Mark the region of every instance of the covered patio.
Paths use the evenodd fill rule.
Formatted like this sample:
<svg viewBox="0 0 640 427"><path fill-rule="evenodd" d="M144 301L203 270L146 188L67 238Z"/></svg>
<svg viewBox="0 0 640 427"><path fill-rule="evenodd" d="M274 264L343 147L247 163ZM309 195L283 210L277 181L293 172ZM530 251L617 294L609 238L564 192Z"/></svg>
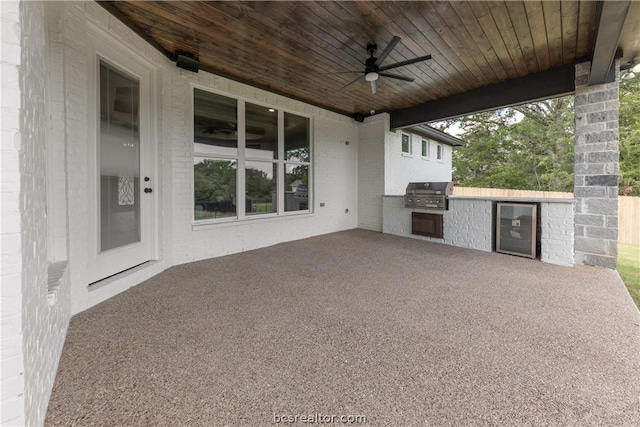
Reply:
<svg viewBox="0 0 640 427"><path fill-rule="evenodd" d="M638 312L615 271L586 266L563 267L506 255L476 251L362 230L349 230L174 267L117 296L72 318L47 415L46 425L265 425L296 415L364 416L355 424L372 425L640 425L639 394L640 349Z"/></svg>
<svg viewBox="0 0 640 427"><path fill-rule="evenodd" d="M1 346L0 425L263 425L307 415L362 416L369 425L520 424L639 425L639 315L616 273L618 222L618 77L640 62L640 1L407 2L341 1L226 2L218 1L17 1L2 1L2 146L0 258ZM438 148L430 123L477 112L568 94L574 94L574 199L561 203L540 201L540 262L493 253L494 200L453 199L449 209L435 212L444 223L442 237L406 236L413 211L397 204L408 181L451 181L451 146ZM425 168L404 167L411 158Z"/></svg>

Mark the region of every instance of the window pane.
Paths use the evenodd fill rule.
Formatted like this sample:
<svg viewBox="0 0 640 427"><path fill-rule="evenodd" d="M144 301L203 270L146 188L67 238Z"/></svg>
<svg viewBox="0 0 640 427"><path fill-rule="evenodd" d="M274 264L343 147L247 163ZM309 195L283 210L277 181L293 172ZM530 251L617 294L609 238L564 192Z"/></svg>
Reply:
<svg viewBox="0 0 640 427"><path fill-rule="evenodd" d="M278 147L278 113L275 109L247 103L246 106L246 158L272 159L277 159Z"/></svg>
<svg viewBox="0 0 640 427"><path fill-rule="evenodd" d="M234 99L208 92L198 89L194 89L194 151L197 153L205 153L217 155L237 156L237 101Z"/></svg>
<svg viewBox="0 0 640 427"><path fill-rule="evenodd" d="M194 199L195 203L194 216L195 220L230 217L236 216L236 171L237 165L235 160L213 159L194 157Z"/></svg>
<svg viewBox="0 0 640 427"><path fill-rule="evenodd" d="M423 157L427 157L428 155L428 141L424 140L422 140L422 155Z"/></svg>
<svg viewBox="0 0 640 427"><path fill-rule="evenodd" d="M407 153L409 153L410 141L409 135L403 134L402 135L402 152Z"/></svg>
<svg viewBox="0 0 640 427"><path fill-rule="evenodd" d="M277 212L277 163L270 162L248 161L245 163L246 171L246 215L269 213Z"/></svg>
<svg viewBox="0 0 640 427"><path fill-rule="evenodd" d="M309 210L308 199L308 182L309 165L303 165L285 164L285 211Z"/></svg>
<svg viewBox="0 0 640 427"><path fill-rule="evenodd" d="M308 118L303 117L288 113L284 113L284 140L285 160L290 160L304 162L310 162L310 122Z"/></svg>
<svg viewBox="0 0 640 427"><path fill-rule="evenodd" d="M437 145L437 159L440 160L443 158L443 152L442 154L443 147L441 145Z"/></svg>
<svg viewBox="0 0 640 427"><path fill-rule="evenodd" d="M100 157L100 186L99 190L100 210L100 250L104 251L141 241L139 188L140 166L139 101L139 81L100 61L100 131L98 140Z"/></svg>

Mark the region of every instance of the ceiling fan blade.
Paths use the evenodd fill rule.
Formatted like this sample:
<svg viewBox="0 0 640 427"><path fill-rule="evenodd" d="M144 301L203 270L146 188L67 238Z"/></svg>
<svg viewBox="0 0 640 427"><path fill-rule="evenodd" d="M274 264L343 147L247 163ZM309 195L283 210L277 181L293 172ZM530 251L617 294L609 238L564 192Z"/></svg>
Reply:
<svg viewBox="0 0 640 427"><path fill-rule="evenodd" d="M381 67L380 66L379 71L384 71L412 64L419 62L425 61L431 59L431 55L426 55L424 56L423 56L404 61L399 62Z"/></svg>
<svg viewBox="0 0 640 427"><path fill-rule="evenodd" d="M353 80L340 88L340 90L343 90L354 83L359 80L364 76L362 75Z"/></svg>
<svg viewBox="0 0 640 427"><path fill-rule="evenodd" d="M381 64L395 47L397 44L401 39L400 37L396 36L395 35L392 39L382 52L378 58L375 62L375 66L379 67Z"/></svg>
<svg viewBox="0 0 640 427"><path fill-rule="evenodd" d="M364 72L361 70L357 70L359 71L352 70L354 71L331 72L323 73L318 73L318 74L322 75L326 75L343 74L347 74L360 73Z"/></svg>
<svg viewBox="0 0 640 427"><path fill-rule="evenodd" d="M415 79L410 77L406 77L401 75L386 73L380 72L379 75L382 76L395 79L401 80L409 82L413 82Z"/></svg>
<svg viewBox="0 0 640 427"><path fill-rule="evenodd" d="M371 86L372 94L376 94L377 89L377 85L375 80L371 81Z"/></svg>

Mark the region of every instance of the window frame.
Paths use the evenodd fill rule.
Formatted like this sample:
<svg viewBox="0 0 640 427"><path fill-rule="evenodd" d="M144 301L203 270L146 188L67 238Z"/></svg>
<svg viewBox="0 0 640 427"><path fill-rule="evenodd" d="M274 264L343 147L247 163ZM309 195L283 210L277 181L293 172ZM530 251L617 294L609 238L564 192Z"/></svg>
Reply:
<svg viewBox="0 0 640 427"><path fill-rule="evenodd" d="M440 162L444 162L444 145L439 143L436 146L436 159Z"/></svg>
<svg viewBox="0 0 640 427"><path fill-rule="evenodd" d="M250 221L289 216L313 214L314 186L314 149L313 116L308 114L251 99L204 85L192 83L190 92L189 115L190 125L191 175L191 222L193 226ZM195 93L196 89L236 100L238 137L237 150L237 156L230 155L203 153L195 150L195 128L193 119L195 104ZM193 165L193 161L196 157L214 160L221 159L236 161L236 215L222 218L195 219L195 175ZM246 104L251 104L267 108L272 108L277 111L278 141L277 159L266 159L249 156L246 152ZM254 214L246 211L246 162L263 162L277 164L277 175L276 179L277 191L277 212ZM309 133L309 162L304 162L285 159L284 141L285 135L284 122L285 113L290 114L308 119ZM286 164L306 165L308 169L308 208L304 210L285 211L285 168Z"/></svg>
<svg viewBox="0 0 640 427"><path fill-rule="evenodd" d="M411 133L401 132L401 154L404 156L412 156L412 137ZM403 138L406 136L408 139L408 151L404 151L403 146Z"/></svg>
<svg viewBox="0 0 640 427"><path fill-rule="evenodd" d="M421 137L421 151L422 159L426 160L430 160L431 156L431 140L428 139L423 137L422 139ZM425 149L426 146L426 151Z"/></svg>

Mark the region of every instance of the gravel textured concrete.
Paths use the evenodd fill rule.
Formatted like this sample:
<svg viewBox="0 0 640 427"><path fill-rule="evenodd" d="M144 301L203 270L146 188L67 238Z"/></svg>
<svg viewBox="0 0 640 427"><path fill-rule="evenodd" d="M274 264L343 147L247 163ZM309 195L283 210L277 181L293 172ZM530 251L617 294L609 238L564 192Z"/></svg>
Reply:
<svg viewBox="0 0 640 427"><path fill-rule="evenodd" d="M315 421L354 421L339 416L362 415L367 422L352 425L619 425L640 426L640 315L615 271L586 267L567 268L506 255L469 250L354 229L268 248L174 267L136 287L72 318L47 416L46 425L270 425L297 415L318 415ZM297 425L313 424L299 416Z"/></svg>

